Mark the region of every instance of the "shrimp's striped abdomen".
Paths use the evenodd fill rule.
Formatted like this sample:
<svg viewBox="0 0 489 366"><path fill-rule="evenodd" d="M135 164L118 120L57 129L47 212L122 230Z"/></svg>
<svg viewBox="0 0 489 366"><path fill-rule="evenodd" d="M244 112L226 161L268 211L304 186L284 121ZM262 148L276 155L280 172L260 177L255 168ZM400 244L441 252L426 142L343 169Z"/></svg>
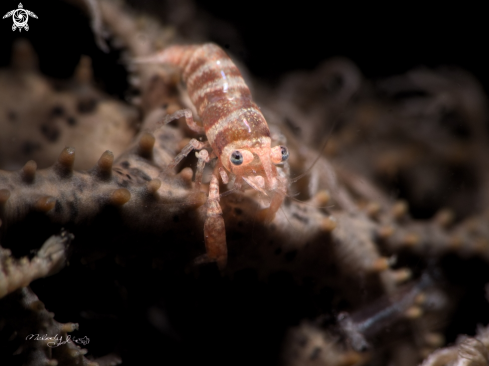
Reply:
<svg viewBox="0 0 489 366"><path fill-rule="evenodd" d="M249 144L260 142L270 137L269 129L264 117L251 98L251 94L239 70L226 53L218 46L214 44L206 44L197 46L171 46L158 56L158 61L175 65L181 70L183 80L187 86L188 93L198 112L203 124L208 140L219 157L225 146L232 142L245 141Z"/></svg>

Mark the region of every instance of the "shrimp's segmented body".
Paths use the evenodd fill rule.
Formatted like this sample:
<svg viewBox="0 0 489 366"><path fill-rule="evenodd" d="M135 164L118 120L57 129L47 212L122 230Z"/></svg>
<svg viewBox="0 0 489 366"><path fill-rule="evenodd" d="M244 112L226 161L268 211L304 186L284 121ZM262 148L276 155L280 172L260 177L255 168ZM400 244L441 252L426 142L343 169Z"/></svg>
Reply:
<svg viewBox="0 0 489 366"><path fill-rule="evenodd" d="M202 127L195 123L190 110L181 110L166 118L165 123L184 116L190 128L199 133L205 133L208 141L203 143L193 139L174 160L171 166L176 166L192 149L201 150L197 156L199 160L196 181L199 186L204 164L210 160L207 151L202 149L210 145L212 152L219 160L213 172L210 184L207 205L207 214L204 231L208 260L216 261L221 270L226 266L227 254L224 223L219 202L219 175L224 183L228 183L228 173L235 175L235 187L244 188L243 183L270 197L271 201L263 216L271 220L281 204L286 192L286 180L278 174L275 165L287 160L288 152L284 146L271 147L270 131L264 117L257 106L252 100L250 91L245 83L239 70L223 50L215 44L172 46L156 55L141 61L171 64L180 71L190 97L202 121Z"/></svg>

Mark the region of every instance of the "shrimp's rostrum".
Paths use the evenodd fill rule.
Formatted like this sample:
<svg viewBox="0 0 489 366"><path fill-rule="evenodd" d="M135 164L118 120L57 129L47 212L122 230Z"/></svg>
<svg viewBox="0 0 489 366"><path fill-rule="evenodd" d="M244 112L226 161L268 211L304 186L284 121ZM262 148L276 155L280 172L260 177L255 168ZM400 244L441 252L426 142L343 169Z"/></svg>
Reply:
<svg viewBox="0 0 489 366"><path fill-rule="evenodd" d="M271 140L269 128L264 117L257 106L252 100L250 91L243 79L241 73L224 51L214 43L205 45L172 46L153 56L140 61L173 65L181 72L182 80L186 84L188 93L202 121L202 127L195 123L190 110L181 110L166 118L166 123L178 118L185 117L189 127L199 133L205 133L208 142L200 142L194 139L177 155L170 166L174 166L194 149L202 151L197 156L199 160L196 177L197 186L200 186L201 173L205 163L209 161L209 156L204 148L210 146L212 150L212 155L217 157L218 161L211 177L204 230L207 260L216 261L221 270L226 266L227 252L224 223L219 202L219 176L226 185L229 180L228 174L235 175L235 188L242 189L250 187L269 197L271 205L259 215L269 220L273 219L286 194L286 179L278 174L275 164L280 164L288 158L288 149L283 146L271 147Z"/></svg>

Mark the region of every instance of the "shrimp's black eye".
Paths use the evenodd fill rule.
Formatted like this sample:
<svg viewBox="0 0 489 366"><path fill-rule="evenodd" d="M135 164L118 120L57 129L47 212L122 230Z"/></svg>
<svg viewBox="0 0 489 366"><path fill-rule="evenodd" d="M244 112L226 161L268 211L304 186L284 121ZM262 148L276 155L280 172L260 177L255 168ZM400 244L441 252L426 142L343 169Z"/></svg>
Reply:
<svg viewBox="0 0 489 366"><path fill-rule="evenodd" d="M282 162L287 160L289 156L289 154L288 149L284 146L280 146L282 155Z"/></svg>
<svg viewBox="0 0 489 366"><path fill-rule="evenodd" d="M243 156L240 151L235 151L231 154L230 161L235 165L241 165L243 162Z"/></svg>

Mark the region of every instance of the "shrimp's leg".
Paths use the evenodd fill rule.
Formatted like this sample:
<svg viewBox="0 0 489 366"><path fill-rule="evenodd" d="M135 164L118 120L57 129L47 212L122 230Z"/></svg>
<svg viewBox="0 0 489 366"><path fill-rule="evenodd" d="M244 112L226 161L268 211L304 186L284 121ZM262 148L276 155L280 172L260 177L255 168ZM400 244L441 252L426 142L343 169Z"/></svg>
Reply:
<svg viewBox="0 0 489 366"><path fill-rule="evenodd" d="M228 184L229 182L229 178L224 168L220 166L218 169L222 180L224 184Z"/></svg>
<svg viewBox="0 0 489 366"><path fill-rule="evenodd" d="M198 159L197 167L195 177L195 182L197 187L199 187L202 182L203 171L206 163L208 163L210 160L208 151L204 149L203 149L196 153L196 156Z"/></svg>
<svg viewBox="0 0 489 366"><path fill-rule="evenodd" d="M204 134L205 132L204 128L196 124L193 118L192 113L189 109L183 109L165 117L159 124L167 124L173 121L182 117L185 117L188 126L195 132L200 134ZM201 142L195 139L192 139L173 160L165 169L171 169L175 167L180 162L193 150L201 150L204 148L209 146L209 142ZM204 165L210 160L208 159L202 164L199 157L199 163Z"/></svg>
<svg viewBox="0 0 489 366"><path fill-rule="evenodd" d="M193 118L192 112L188 109L181 109L183 110L179 110L174 113L170 115L166 115L164 119L160 122L158 123L163 124L167 124L175 120L180 118L185 117L188 127L193 131L199 134L205 134L205 129L201 126L197 125Z"/></svg>
<svg viewBox="0 0 489 366"><path fill-rule="evenodd" d="M209 190L209 194L207 202L207 208L206 219L204 227L205 244L207 253L204 255L196 259L195 263L199 264L209 262L216 262L221 271L226 267L227 261L227 251L225 226L219 201L219 183L217 171L215 168L210 183Z"/></svg>
<svg viewBox="0 0 489 366"><path fill-rule="evenodd" d="M180 162L193 150L201 150L210 145L207 141L203 142L201 142L195 139L191 139L190 141L182 150L173 160L167 167L166 169L170 169L175 167Z"/></svg>
<svg viewBox="0 0 489 366"><path fill-rule="evenodd" d="M210 260L216 261L219 268L221 271L225 268L227 261L227 250L225 228L222 212L219 201L219 182L216 172L215 170L210 181L206 221L204 226L205 246L206 244L207 255Z"/></svg>

